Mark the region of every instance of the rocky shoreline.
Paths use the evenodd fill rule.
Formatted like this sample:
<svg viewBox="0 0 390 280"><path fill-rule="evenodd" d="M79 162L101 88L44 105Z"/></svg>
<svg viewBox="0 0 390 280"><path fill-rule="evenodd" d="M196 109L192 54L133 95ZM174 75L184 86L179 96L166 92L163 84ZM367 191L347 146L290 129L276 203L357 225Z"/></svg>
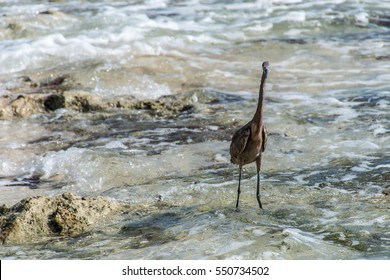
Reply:
<svg viewBox="0 0 390 280"><path fill-rule="evenodd" d="M76 236L90 230L94 227L106 221L112 216L120 211L124 207L120 203L101 197L81 197L71 193L64 193L60 195L51 197L47 196L38 196L24 199L18 203L11 207L5 206L0 206L0 242L4 244L15 244L28 243L41 240L48 237L69 236Z"/></svg>
<svg viewBox="0 0 390 280"><path fill-rule="evenodd" d="M68 74L38 82L28 77L20 78L17 85L7 89L7 93L0 96L0 120L10 120L27 119L37 115L49 115L59 109L66 109L76 114L97 114L101 113L105 116L123 109L134 112L143 110L145 118L172 119L182 114L188 114L198 110L210 112L221 109L219 103L225 102L214 93L191 92L152 99L140 100L130 96L114 97L108 100L94 94L79 84ZM36 196L25 198L12 206L4 205L0 206L0 244L28 244L34 242L40 242L48 238L67 237L74 237L91 231L100 225L104 226L114 216L118 217L122 212L132 211L130 206L100 196L82 197L69 192L54 196ZM199 127L203 132L198 136L194 135L192 141L202 141L216 138L227 139L231 133L227 125L214 120L198 119L194 123L190 120L186 127L190 126ZM21 182L33 189L40 181L40 174L36 174L34 178L27 178ZM64 141L56 141L55 147L49 146L48 150L64 149ZM172 141L185 141L177 136ZM215 124L224 128L220 130L215 130ZM135 211L141 209L143 205L137 205ZM20 179L10 178L15 183ZM56 130L61 125L55 123ZM54 186L56 182L49 181ZM26 180L33 183L29 185ZM186 138L185 133L182 137Z"/></svg>
<svg viewBox="0 0 390 280"><path fill-rule="evenodd" d="M20 78L18 85L11 88L7 89L8 93L0 96L0 120L9 120L21 118L28 118L35 114L45 114L63 108L81 112L87 112L117 108L143 110L150 110L153 115L164 117L172 117L182 112L191 110L193 107L189 98L185 95L181 95L163 96L158 99L139 100L130 95L118 97L108 100L93 94L74 81L70 75L62 75L44 82L36 82L27 77Z"/></svg>

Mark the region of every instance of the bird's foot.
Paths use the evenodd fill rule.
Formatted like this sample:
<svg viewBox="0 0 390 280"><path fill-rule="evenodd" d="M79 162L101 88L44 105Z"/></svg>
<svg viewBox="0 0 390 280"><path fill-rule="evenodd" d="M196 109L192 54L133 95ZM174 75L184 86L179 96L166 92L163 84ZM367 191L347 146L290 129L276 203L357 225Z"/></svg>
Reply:
<svg viewBox="0 0 390 280"><path fill-rule="evenodd" d="M263 210L262 204L260 199L260 195L258 192L257 197L258 204L260 209Z"/></svg>

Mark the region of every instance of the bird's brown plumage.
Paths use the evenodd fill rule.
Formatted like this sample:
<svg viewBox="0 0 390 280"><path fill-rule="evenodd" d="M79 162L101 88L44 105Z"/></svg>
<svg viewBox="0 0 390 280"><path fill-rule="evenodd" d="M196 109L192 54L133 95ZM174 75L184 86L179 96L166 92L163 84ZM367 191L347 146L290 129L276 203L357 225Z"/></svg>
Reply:
<svg viewBox="0 0 390 280"><path fill-rule="evenodd" d="M260 208L263 208L260 200L259 183L259 175L261 164L261 160L262 154L265 150L267 139L267 132L263 122L263 112L264 102L265 86L268 75L269 62L267 61L262 64L263 72L261 80L257 110L252 120L235 132L232 138L232 141L230 146L231 162L239 165L239 169L240 173L239 178L238 194L236 206L238 208L239 197L240 193L240 187L242 166L256 161L258 178L257 185L257 198Z"/></svg>

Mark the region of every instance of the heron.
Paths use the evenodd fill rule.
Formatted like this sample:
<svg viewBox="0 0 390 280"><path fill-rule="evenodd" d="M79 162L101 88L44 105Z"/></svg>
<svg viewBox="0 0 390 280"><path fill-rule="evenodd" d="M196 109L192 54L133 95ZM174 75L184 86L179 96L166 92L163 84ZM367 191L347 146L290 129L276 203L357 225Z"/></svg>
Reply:
<svg viewBox="0 0 390 280"><path fill-rule="evenodd" d="M236 209L237 211L239 207L239 199L241 191L241 185L242 167L253 162L256 162L257 172L257 188L256 195L258 204L261 210L263 209L260 197L260 173L262 157L262 153L265 151L267 140L267 133L266 128L263 122L263 113L265 89L266 81L268 77L269 69L269 62L265 61L262 65L262 70L263 70L259 92L258 103L256 111L253 118L245 125L236 131L233 136L230 147L231 162L239 165L239 178L237 194Z"/></svg>

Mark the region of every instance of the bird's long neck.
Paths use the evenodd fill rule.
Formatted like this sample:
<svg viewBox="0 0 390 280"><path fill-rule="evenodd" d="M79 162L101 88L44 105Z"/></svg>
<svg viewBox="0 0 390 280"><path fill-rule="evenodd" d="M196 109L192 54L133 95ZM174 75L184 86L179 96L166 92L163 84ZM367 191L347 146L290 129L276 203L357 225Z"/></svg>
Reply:
<svg viewBox="0 0 390 280"><path fill-rule="evenodd" d="M259 92L258 104L256 112L253 118L253 124L254 122L257 126L258 124L258 128L261 128L263 120L262 118L263 112L264 103L265 87L267 76L267 75L264 70L262 75L260 87Z"/></svg>

